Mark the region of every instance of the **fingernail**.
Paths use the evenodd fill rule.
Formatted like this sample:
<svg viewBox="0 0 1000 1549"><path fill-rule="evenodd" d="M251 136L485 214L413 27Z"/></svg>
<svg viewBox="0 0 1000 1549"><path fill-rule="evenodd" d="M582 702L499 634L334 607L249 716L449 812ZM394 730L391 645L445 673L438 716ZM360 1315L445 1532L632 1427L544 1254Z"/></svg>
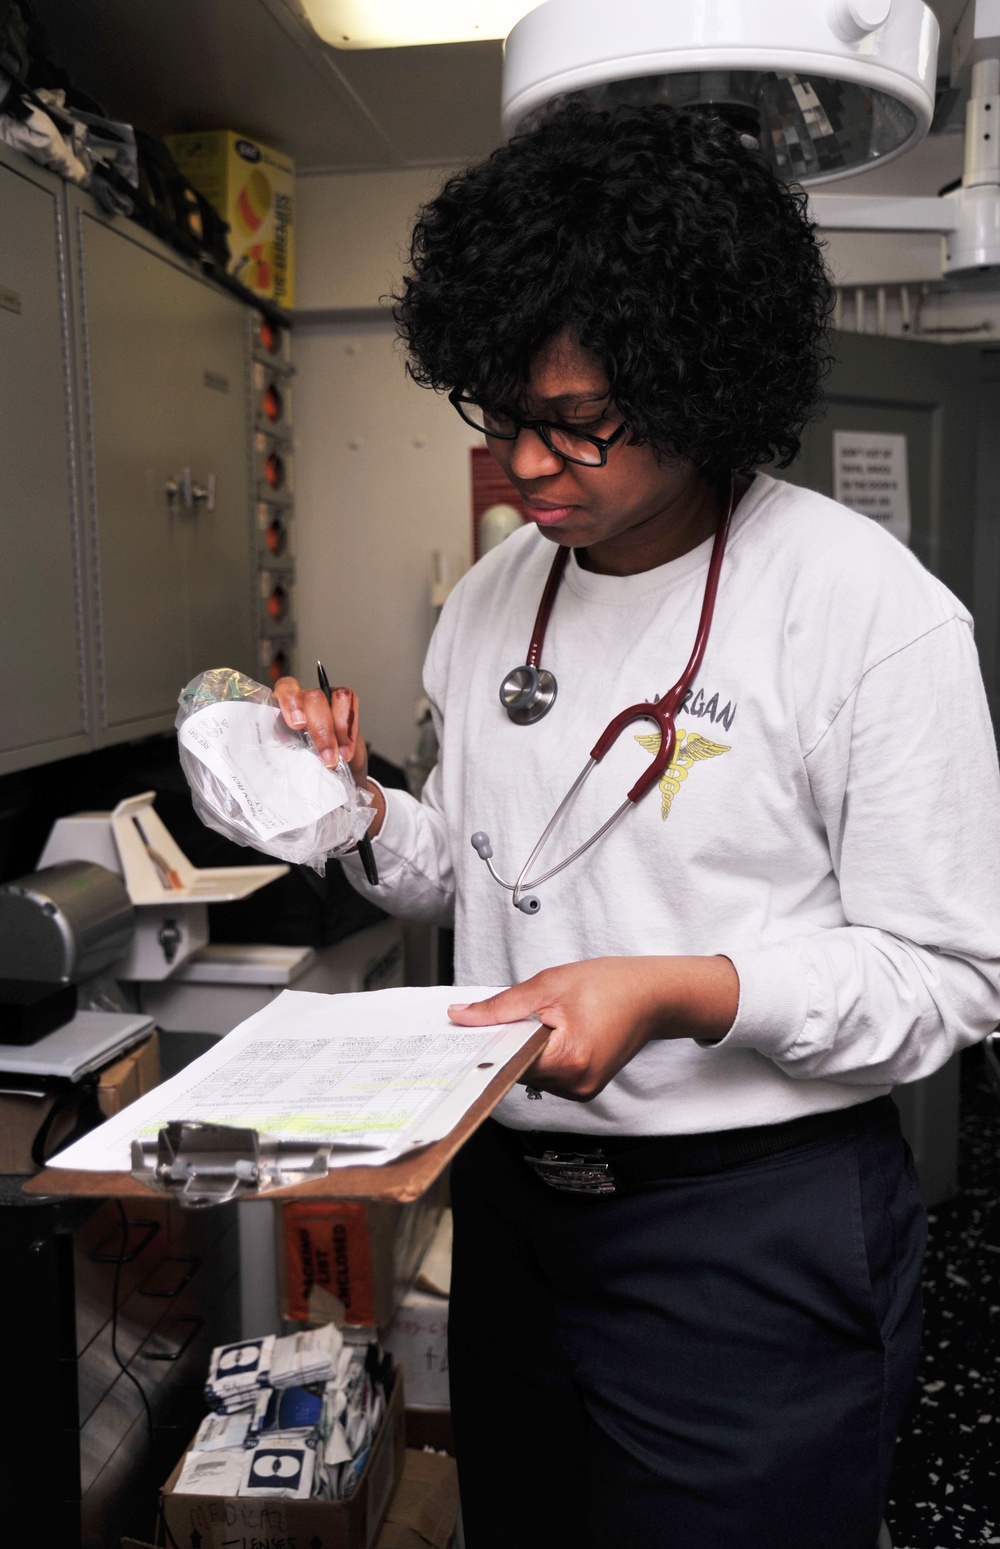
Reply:
<svg viewBox="0 0 1000 1549"><path fill-rule="evenodd" d="M340 755L344 760L345 762L349 762L351 749L346 745L341 745L339 749Z"/></svg>
<svg viewBox="0 0 1000 1549"><path fill-rule="evenodd" d="M332 748L323 749L320 755L323 762L328 768L335 768L339 764L340 760L337 750Z"/></svg>
<svg viewBox="0 0 1000 1549"><path fill-rule="evenodd" d="M303 728L306 724L306 718L303 712L296 711L292 711L289 717L291 725L297 728Z"/></svg>
<svg viewBox="0 0 1000 1549"><path fill-rule="evenodd" d="M460 1004L451 1005L447 1008L449 1013L461 1011L468 1009L472 1003L464 1003Z"/></svg>

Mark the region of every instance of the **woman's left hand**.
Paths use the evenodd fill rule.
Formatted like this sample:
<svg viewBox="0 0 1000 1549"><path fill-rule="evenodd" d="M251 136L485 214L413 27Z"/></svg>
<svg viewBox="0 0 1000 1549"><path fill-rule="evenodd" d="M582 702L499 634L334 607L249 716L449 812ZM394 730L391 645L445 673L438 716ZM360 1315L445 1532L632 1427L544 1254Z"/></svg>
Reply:
<svg viewBox="0 0 1000 1549"><path fill-rule="evenodd" d="M590 1101L651 1039L681 1037L717 1040L726 1035L735 1020L739 999L739 978L733 965L726 957L649 957L605 957L553 967L481 1002L449 1007L450 1020L462 1026L480 1026L514 1021L534 1015L553 1030L547 1045L521 1080L526 1084L578 1102Z"/></svg>

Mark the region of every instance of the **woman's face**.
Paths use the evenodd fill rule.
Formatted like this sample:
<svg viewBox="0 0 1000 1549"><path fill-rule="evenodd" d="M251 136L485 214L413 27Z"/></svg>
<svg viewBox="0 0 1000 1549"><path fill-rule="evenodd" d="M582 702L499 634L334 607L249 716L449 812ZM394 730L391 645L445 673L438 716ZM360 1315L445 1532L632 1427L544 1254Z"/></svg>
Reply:
<svg viewBox="0 0 1000 1549"><path fill-rule="evenodd" d="M552 541L585 551L588 567L627 575L682 555L710 535L720 518L719 496L689 460L661 458L649 445L633 446L625 438L609 449L606 467L590 468L564 461L546 446L537 433L524 428L514 442L487 437L489 450L522 497L531 520ZM536 354L517 411L526 417L564 423L601 437L611 436L622 417L609 399L609 385L601 361L566 331L555 337Z"/></svg>

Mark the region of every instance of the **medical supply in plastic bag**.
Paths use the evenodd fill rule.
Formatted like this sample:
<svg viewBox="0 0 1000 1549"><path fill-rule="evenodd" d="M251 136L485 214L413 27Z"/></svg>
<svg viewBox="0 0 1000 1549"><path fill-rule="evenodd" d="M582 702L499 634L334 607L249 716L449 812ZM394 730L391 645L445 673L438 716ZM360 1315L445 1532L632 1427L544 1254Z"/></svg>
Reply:
<svg viewBox="0 0 1000 1549"><path fill-rule="evenodd" d="M233 669L221 668L200 674L181 691L176 722L181 764L190 786L195 809L203 824L236 842L290 863L308 865L323 875L327 859L355 848L375 815L371 795L357 787L345 761L330 770L320 760L307 734L291 730L283 720L276 698L268 689Z"/></svg>

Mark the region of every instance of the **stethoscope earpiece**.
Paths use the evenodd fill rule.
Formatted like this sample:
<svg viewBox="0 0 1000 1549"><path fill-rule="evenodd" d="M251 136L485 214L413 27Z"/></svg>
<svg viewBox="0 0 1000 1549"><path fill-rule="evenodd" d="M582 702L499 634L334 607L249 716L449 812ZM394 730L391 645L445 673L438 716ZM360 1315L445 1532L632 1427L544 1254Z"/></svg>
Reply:
<svg viewBox="0 0 1000 1549"><path fill-rule="evenodd" d="M549 671L526 664L512 670L503 679L499 693L500 700L509 717L515 724L528 725L540 720L551 708L557 696L557 684L554 675Z"/></svg>
<svg viewBox="0 0 1000 1549"><path fill-rule="evenodd" d="M491 842L488 835L482 831L478 831L471 836L471 843L473 847L479 855L482 860L489 860L492 856L493 852Z"/></svg>
<svg viewBox="0 0 1000 1549"><path fill-rule="evenodd" d="M535 914L541 909L541 902L535 895L526 895L521 897L517 900L516 907L526 914Z"/></svg>

